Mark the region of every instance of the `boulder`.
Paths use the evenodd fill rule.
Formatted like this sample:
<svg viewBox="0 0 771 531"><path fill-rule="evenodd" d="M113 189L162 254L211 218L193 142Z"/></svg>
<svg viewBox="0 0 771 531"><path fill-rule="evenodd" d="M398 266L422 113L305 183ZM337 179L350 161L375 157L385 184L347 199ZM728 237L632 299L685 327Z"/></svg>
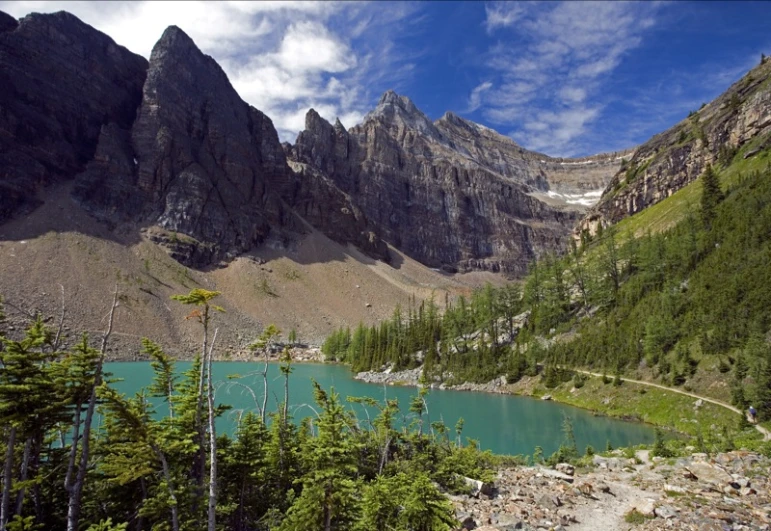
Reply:
<svg viewBox="0 0 771 531"><path fill-rule="evenodd" d="M733 482L732 476L727 472L718 466L712 465L706 462L694 462L687 468L699 481L712 484L721 488Z"/></svg>
<svg viewBox="0 0 771 531"><path fill-rule="evenodd" d="M460 476L466 485L471 489L470 496L478 498L482 495L490 497L494 496L495 487L493 482L485 482L464 476Z"/></svg>
<svg viewBox="0 0 771 531"><path fill-rule="evenodd" d="M677 517L677 510L670 506L664 505L665 506L656 507L654 511L656 516L665 519L671 519Z"/></svg>

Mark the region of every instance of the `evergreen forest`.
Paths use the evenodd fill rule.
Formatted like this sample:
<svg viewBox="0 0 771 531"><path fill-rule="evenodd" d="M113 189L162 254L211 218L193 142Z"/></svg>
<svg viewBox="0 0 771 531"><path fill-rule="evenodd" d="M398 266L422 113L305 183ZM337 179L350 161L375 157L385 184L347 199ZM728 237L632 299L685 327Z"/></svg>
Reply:
<svg viewBox="0 0 771 531"><path fill-rule="evenodd" d="M636 373L666 385L688 387L689 379L701 368L717 367L718 376L730 384L733 404L742 409L754 404L762 421L771 419L771 347L768 340L771 311L771 167L741 173L722 186L719 171L709 166L692 186L700 187L700 202L683 212L680 221L664 231L630 237L613 226L600 228L592 237L585 232L564 256L547 255L532 264L525 282L497 288L488 285L468 296L445 301L443 312L433 300L395 309L392 318L378 325L340 329L328 337L322 348L327 357L350 364L354 371L407 369L422 366L425 381L455 384L468 381L482 383L504 375L509 383L540 374L549 388L574 377L579 386L582 378L569 369L581 368L615 376Z"/></svg>
<svg viewBox="0 0 771 531"><path fill-rule="evenodd" d="M123 396L112 388L103 363L119 299L116 291L107 329L97 343L85 334L71 350L62 349L62 329L49 328L39 315L19 341L8 339L0 327L0 427L4 460L0 506L0 528L12 531L66 529L70 531L181 530L396 530L426 531L455 529L456 523L452 506L441 490L461 493L470 490L468 477L488 481L499 458L478 450L475 441L462 442L462 422L452 428L426 419L424 390L417 392L410 404L351 397L344 400L332 389L326 390L314 382L315 416L295 420L289 411L292 364L288 349L282 356L283 389L271 389L266 376L264 389L249 389L255 399L255 410L239 413L235 435L217 434L215 420L228 409L213 402L212 358L216 349L218 308L214 303L217 292L195 289L174 299L193 308L188 317L200 325L202 345L191 368L180 376L173 360L153 341L143 340L143 353L152 361L154 383L134 396ZM281 333L271 324L251 347L257 356L272 348ZM358 419L346 402L365 404L379 412L369 420ZM283 404L274 413L267 410L267 393L282 395Z"/></svg>

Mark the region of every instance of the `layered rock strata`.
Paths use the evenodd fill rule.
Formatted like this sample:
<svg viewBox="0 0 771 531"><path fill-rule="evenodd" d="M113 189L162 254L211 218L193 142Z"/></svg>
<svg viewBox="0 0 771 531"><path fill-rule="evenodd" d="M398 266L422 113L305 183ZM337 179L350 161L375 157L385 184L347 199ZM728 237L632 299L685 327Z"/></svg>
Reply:
<svg viewBox="0 0 771 531"><path fill-rule="evenodd" d="M638 148L628 162L612 178L599 201L580 222L576 231L596 232L599 225L608 226L661 201L698 178L708 164L719 167L727 164L742 150L740 156L748 158L771 146L771 60L765 60L733 85L720 96L665 132L656 135Z"/></svg>

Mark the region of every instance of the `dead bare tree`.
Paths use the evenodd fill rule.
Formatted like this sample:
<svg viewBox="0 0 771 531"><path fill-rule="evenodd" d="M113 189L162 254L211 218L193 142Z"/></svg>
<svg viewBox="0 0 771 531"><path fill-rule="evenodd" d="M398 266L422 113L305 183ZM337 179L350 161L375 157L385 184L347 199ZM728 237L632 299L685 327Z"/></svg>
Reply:
<svg viewBox="0 0 771 531"><path fill-rule="evenodd" d="M102 370L108 342L113 330L115 312L119 305L119 293L116 285L112 305L109 313L107 327L102 337L101 344L84 423L81 454L78 468L74 483L67 486L67 490L69 495L67 519L67 531L77 531L81 507L81 498L90 456L90 436L97 395L97 388L102 382ZM77 440L73 440L73 444L77 445Z"/></svg>

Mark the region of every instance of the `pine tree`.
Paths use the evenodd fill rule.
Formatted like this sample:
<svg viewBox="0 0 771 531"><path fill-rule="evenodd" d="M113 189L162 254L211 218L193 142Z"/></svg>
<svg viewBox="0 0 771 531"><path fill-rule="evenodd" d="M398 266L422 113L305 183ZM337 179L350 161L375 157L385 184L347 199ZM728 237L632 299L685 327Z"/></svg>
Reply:
<svg viewBox="0 0 771 531"><path fill-rule="evenodd" d="M713 222L715 219L717 206L724 198L720 185L719 178L709 163L701 177L702 181L701 209L702 213L702 222L704 227L707 231L711 230Z"/></svg>
<svg viewBox="0 0 771 531"><path fill-rule="evenodd" d="M269 509L272 496L269 490L266 446L268 438L267 429L258 415L248 412L240 420L236 433L236 439L228 449L223 462L223 477L222 492L225 498L231 500L235 505L235 509L230 516L228 528L237 531L244 531L257 528L259 520Z"/></svg>
<svg viewBox="0 0 771 531"><path fill-rule="evenodd" d="M188 319L196 319L201 324L203 332L202 359L197 407L196 421L199 426L201 448L203 448L203 425L201 417L204 389L204 375L206 384L206 396L208 415L209 449L209 461L210 465L209 478L208 513L207 525L208 531L216 531L217 468L217 459L215 421L215 411L213 399L212 355L217 336L216 328L210 344L208 336L212 310L220 312L225 312L223 308L209 302L221 293L198 288L192 290L188 295L172 295L172 299L187 305L199 306L185 318ZM201 452L200 458L201 464L201 485L204 474L205 466L205 452Z"/></svg>
<svg viewBox="0 0 771 531"><path fill-rule="evenodd" d="M11 494L14 489L15 452L17 440L25 440L31 435L48 424L47 418L56 406L56 402L51 400L53 389L53 383L44 366L51 356L42 349L50 337L43 324L42 320L39 316L29 328L21 341L13 341L0 337L3 347L0 351L0 425L7 430L6 449L2 480L3 490L0 505L0 529L5 529L14 510L11 506Z"/></svg>
<svg viewBox="0 0 771 531"><path fill-rule="evenodd" d="M306 467L308 471L302 479L303 490L300 496L288 511L286 518L280 527L281 531L329 531L347 528L358 516L357 498L356 493L359 487L356 480L357 469L355 456L358 450L358 445L352 438L348 429L348 417L334 390L329 393L325 391L314 381L314 394L316 402L322 410L316 423L318 430L317 436L309 441L309 446L304 452L307 460Z"/></svg>

